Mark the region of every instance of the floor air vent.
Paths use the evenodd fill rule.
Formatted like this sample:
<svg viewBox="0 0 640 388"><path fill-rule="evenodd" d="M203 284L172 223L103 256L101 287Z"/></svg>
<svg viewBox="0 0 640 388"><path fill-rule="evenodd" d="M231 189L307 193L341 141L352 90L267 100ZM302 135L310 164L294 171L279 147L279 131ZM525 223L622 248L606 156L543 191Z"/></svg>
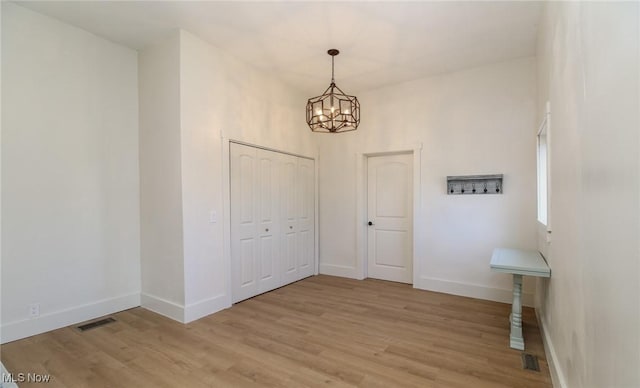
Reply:
<svg viewBox="0 0 640 388"><path fill-rule="evenodd" d="M108 317L110 318L107 318L96 321L82 325L78 326L77 328L81 331L85 331L98 327L117 321L115 319Z"/></svg>
<svg viewBox="0 0 640 388"><path fill-rule="evenodd" d="M539 367L538 358L537 356L530 354L526 353L522 353L522 360L523 368L526 369L536 371L540 371Z"/></svg>

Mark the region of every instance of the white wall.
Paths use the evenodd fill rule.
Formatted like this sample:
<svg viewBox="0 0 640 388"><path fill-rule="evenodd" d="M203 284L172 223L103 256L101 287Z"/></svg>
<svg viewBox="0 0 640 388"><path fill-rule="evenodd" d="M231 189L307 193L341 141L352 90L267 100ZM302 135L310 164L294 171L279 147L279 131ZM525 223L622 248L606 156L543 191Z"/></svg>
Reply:
<svg viewBox="0 0 640 388"><path fill-rule="evenodd" d="M305 110L306 98L280 81L273 75L260 71L228 54L187 31L181 30L181 113L183 131L192 132L213 141L213 137L219 138L221 131L223 136L230 139L243 141L293 153L312 155L318 151L315 142L316 136L309 129L305 121ZM217 143L211 143L210 147L214 147Z"/></svg>
<svg viewBox="0 0 640 388"><path fill-rule="evenodd" d="M220 50L188 32L180 31L180 86L183 214L185 271L185 320L189 321L230 306L229 283L229 267L223 256L223 197L228 188L223 179L223 142L221 137L306 155L316 155L312 134L305 127L302 99L292 90L273 77L257 70ZM217 222L211 224L210 217L212 212L216 213Z"/></svg>
<svg viewBox="0 0 640 388"><path fill-rule="evenodd" d="M540 283L538 308L555 385L563 387L639 387L640 383L640 254L638 242L640 234L640 160L638 156L640 145L639 4L635 2L621 3L546 3L538 45L539 61L539 118L548 99L551 106L551 199L550 208L552 241L548 248L548 260L552 270L551 280Z"/></svg>
<svg viewBox="0 0 640 388"><path fill-rule="evenodd" d="M159 194L154 190L145 191L146 176L163 176L168 167L161 164L140 164L147 169L142 170L143 248L143 290L147 283L173 281L173 286L182 288L182 297L177 299L143 297L143 305L185 323L230 306L229 283L229 266L223 254L224 213L223 197L228 188L223 180L223 137L290 152L312 156L316 154L313 138L304 121L304 99L274 77L254 69L186 31L177 31L168 41L142 51L140 63L141 81L141 117L160 115L153 126L166 128L172 139L170 149L158 153L169 152L171 195ZM158 229L158 224L145 224L146 202L159 204L155 211L163 212L160 207L170 208L179 214L159 223L171 233L164 236L170 240L174 251L174 241L180 248L182 253L172 253L167 259L175 270L171 272L152 268L154 261L145 254L145 245L153 243L154 237L145 242L146 230ZM171 95L171 101L160 101L151 88L159 85L163 90ZM155 140L153 136L145 137L141 134L141 151ZM141 120L141 133L150 127ZM154 100L146 111L144 100ZM217 221L213 224L210 219L212 213L216 214ZM178 194L174 183L179 180L181 186ZM183 242L175 238L179 233ZM160 257L162 249L154 254ZM176 76L180 80L176 89ZM181 171L173 171L178 165ZM175 223L180 218L181 226Z"/></svg>
<svg viewBox="0 0 640 388"><path fill-rule="evenodd" d="M7 2L2 2L2 21L2 230L2 342L8 341L138 305L140 288L139 244L137 58L136 52L111 43L86 32ZM32 320L28 315L28 304L40 303L40 317Z"/></svg>
<svg viewBox="0 0 640 388"><path fill-rule="evenodd" d="M358 154L409 149L422 143L420 185L420 207L414 211L418 226L414 231L417 280L414 287L507 302L511 300L511 276L490 271L489 262L493 248L504 247L535 249L536 224L535 133L535 58L525 58L413 81L359 94L362 107L362 122L358 131L334 136L320 136L320 254L321 272L359 278L363 273L362 261L356 254L356 239L358 228L365 228L366 219L356 220L356 188L358 179L362 179L356 170ZM451 196L446 194L446 175L504 174L504 195ZM525 303L532 304L533 281L525 283Z"/></svg>
<svg viewBox="0 0 640 388"><path fill-rule="evenodd" d="M174 34L139 52L139 95L140 117L139 125L140 161L141 260L142 276L142 305L150 309L164 314L181 321L185 295L184 288L184 269L182 211L182 181L180 135L180 100L179 55L180 47L179 34L177 29Z"/></svg>

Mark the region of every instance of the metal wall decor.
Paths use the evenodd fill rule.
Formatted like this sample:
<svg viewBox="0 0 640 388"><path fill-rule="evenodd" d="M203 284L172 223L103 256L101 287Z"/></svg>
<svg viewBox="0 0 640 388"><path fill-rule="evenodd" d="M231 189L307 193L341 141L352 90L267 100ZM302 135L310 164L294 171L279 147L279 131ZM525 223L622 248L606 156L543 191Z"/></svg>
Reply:
<svg viewBox="0 0 640 388"><path fill-rule="evenodd" d="M307 103L306 112L306 117L307 123L313 132L333 133L344 132L356 130L360 122L360 105L356 97L344 93L340 88L336 86L334 78L334 57L340 53L337 49L331 49L327 52L332 58L332 73L331 84L322 95L310 98Z"/></svg>
<svg viewBox="0 0 640 388"><path fill-rule="evenodd" d="M447 176L447 192L449 195L468 194L503 194L503 174L494 174L492 175L479 175L457 176Z"/></svg>

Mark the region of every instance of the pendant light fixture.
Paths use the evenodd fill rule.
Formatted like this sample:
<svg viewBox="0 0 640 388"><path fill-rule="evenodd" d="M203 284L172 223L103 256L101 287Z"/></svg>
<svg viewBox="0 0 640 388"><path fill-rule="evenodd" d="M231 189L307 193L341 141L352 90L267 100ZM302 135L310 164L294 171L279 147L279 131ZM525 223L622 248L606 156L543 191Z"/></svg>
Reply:
<svg viewBox="0 0 640 388"><path fill-rule="evenodd" d="M331 49L327 52L332 58L332 73L331 84L322 95L310 98L307 103L306 112L307 123L313 132L335 133L351 131L356 130L360 122L360 106L356 97L345 94L340 88L336 86L334 78L334 57L340 53L337 49Z"/></svg>

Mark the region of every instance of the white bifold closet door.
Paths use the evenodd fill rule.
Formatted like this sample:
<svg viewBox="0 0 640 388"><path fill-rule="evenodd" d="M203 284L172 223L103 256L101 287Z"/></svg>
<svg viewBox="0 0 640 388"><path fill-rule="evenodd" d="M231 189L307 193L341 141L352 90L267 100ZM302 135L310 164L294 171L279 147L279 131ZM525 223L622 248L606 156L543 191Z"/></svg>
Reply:
<svg viewBox="0 0 640 388"><path fill-rule="evenodd" d="M312 275L314 271L315 233L314 211L315 191L314 161L298 157L239 144L230 143L230 164L232 299L234 303Z"/></svg>

